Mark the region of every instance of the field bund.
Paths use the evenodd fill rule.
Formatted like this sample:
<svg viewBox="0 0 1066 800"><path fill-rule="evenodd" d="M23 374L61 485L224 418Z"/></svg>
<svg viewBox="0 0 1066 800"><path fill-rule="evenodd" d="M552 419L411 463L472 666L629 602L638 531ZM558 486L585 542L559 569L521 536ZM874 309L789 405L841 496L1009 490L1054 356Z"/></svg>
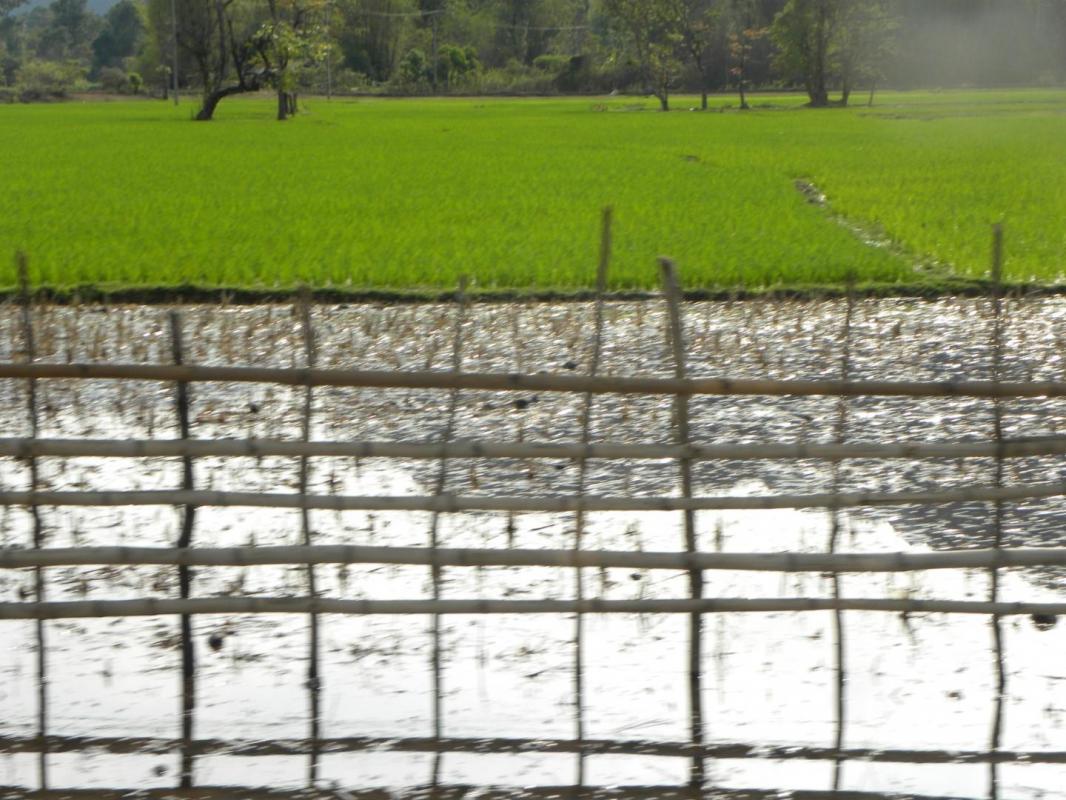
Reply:
<svg viewBox="0 0 1066 800"><path fill-rule="evenodd" d="M686 287L724 289L839 285L847 275L884 287L944 289L987 274L991 223L1007 222L1007 281L1055 284L1066 272L1066 91L883 94L873 108L805 110L796 96L757 97L757 109L741 114L720 96L709 114L688 111L683 97L667 115L638 98L357 100L309 98L297 120L274 123L267 100L226 100L212 124L193 124L188 101L178 108L156 101L0 107L0 288L15 286L13 252L28 252L34 284L53 288L208 287L287 289L301 283L347 291L390 290L412 293L451 290L460 274L472 276L475 291L575 291L594 282L600 208L613 205L616 219L610 286L617 291L655 287L654 257L663 253L677 259Z"/></svg>

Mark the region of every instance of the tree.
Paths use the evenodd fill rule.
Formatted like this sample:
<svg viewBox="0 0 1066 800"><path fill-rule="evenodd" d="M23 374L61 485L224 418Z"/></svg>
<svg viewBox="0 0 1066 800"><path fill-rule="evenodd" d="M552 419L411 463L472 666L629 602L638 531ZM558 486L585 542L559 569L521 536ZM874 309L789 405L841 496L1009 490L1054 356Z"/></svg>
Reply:
<svg viewBox="0 0 1066 800"><path fill-rule="evenodd" d="M778 48L777 66L787 77L799 79L805 86L812 107L823 107L829 105L830 53L840 20L841 0L790 0L776 17L771 28L771 34Z"/></svg>
<svg viewBox="0 0 1066 800"><path fill-rule="evenodd" d="M125 59L134 56L139 51L145 32L145 27L140 8L133 0L122 0L110 8L104 18L104 28L92 43L93 59L93 72L96 73L104 67L122 67Z"/></svg>
<svg viewBox="0 0 1066 800"><path fill-rule="evenodd" d="M730 0L728 13L729 17L729 76L737 87L737 92L740 96L740 107L745 110L749 108L746 95L748 71L756 47L771 30L763 25L763 18L756 0Z"/></svg>
<svg viewBox="0 0 1066 800"><path fill-rule="evenodd" d="M895 51L894 42L898 21L893 12L892 0L844 0L838 38L834 48L835 59L839 66L841 85L841 104L847 107L853 88L864 81L870 88L869 106L873 104L873 97L878 83L884 79L884 70Z"/></svg>
<svg viewBox="0 0 1066 800"><path fill-rule="evenodd" d="M413 19L410 15L418 13L409 0L342 0L339 7L341 15L338 37L345 67L368 76L372 81L385 82L392 77L402 43Z"/></svg>
<svg viewBox="0 0 1066 800"><path fill-rule="evenodd" d="M721 10L717 0L670 0L671 12L676 20L683 46L700 76L701 108L706 111L708 104L708 93L712 80L711 69L712 65L711 56L715 43L715 35Z"/></svg>
<svg viewBox="0 0 1066 800"><path fill-rule="evenodd" d="M663 111L669 111L669 91L681 65L678 53L682 38L677 19L672 12L672 0L605 0L605 8L608 14L620 23L626 32L646 85L659 100Z"/></svg>
<svg viewBox="0 0 1066 800"><path fill-rule="evenodd" d="M16 73L20 65L19 55L21 48L21 39L17 22L10 16L11 12L20 6L24 0L0 0L0 85L7 85L14 82Z"/></svg>
<svg viewBox="0 0 1066 800"><path fill-rule="evenodd" d="M51 18L50 31L52 44L59 52L59 58L82 58L88 56L88 46L92 39L98 20L87 7L87 0L54 0L48 7Z"/></svg>
<svg viewBox="0 0 1066 800"><path fill-rule="evenodd" d="M283 121L296 112L296 94L297 72L304 65L321 59L326 53L318 51L324 44L321 30L317 25L317 13L325 8L322 0L268 0L270 18L262 24L255 36L255 40L259 56L263 63L265 77L277 92L278 104L277 120Z"/></svg>
<svg viewBox="0 0 1066 800"><path fill-rule="evenodd" d="M190 59L198 76L202 94L201 106L196 116L197 121L211 121L219 102L232 95L259 90L264 84L265 75L259 56L263 45L257 38L261 20L256 14L257 9L247 0L177 0L177 40L179 49Z"/></svg>

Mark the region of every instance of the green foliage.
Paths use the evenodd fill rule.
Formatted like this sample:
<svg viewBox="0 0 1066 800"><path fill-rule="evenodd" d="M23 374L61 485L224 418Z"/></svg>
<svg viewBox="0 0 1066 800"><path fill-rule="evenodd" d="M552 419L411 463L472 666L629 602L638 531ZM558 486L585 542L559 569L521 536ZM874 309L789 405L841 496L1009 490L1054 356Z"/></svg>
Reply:
<svg viewBox="0 0 1066 800"><path fill-rule="evenodd" d="M129 80L127 75L122 69L108 66L101 69L98 74L97 79L102 88L106 91L114 93L120 93L126 91L129 85Z"/></svg>
<svg viewBox="0 0 1066 800"><path fill-rule="evenodd" d="M663 110L668 110L668 98L671 87L681 69L682 63L681 51L684 38L683 28L672 0L605 0L604 7L608 14L619 22L627 35L627 43L639 65L645 81L645 88L659 99Z"/></svg>
<svg viewBox="0 0 1066 800"><path fill-rule="evenodd" d="M16 86L21 102L30 102L65 98L69 93L84 87L84 72L77 63L62 63L38 60L29 60L22 64L16 75Z"/></svg>
<svg viewBox="0 0 1066 800"><path fill-rule="evenodd" d="M103 28L92 44L93 58L93 70L97 71L104 67L121 67L125 59L135 56L141 46L145 31L144 23L140 9L134 0L122 0L110 8L104 18Z"/></svg>
<svg viewBox="0 0 1066 800"><path fill-rule="evenodd" d="M437 74L444 82L446 89L468 85L479 73L481 65L473 48L469 46L463 47L451 44L445 44L439 48Z"/></svg>
<svg viewBox="0 0 1066 800"><path fill-rule="evenodd" d="M854 269L863 281L916 281L927 275L914 265L938 263L943 275L986 275L990 222L1007 219L1007 277L1054 282L1066 273L1066 92L886 94L882 110L842 110L832 113L649 113L658 104L631 99L308 101L308 122L263 136L272 105L266 101L235 99L214 129L185 124L189 109L141 102L0 107L0 151L6 155L0 206L0 286L13 284L11 252L28 251L38 280L55 285L91 284L288 286L310 284L403 289L453 287L459 273L470 273L481 288L574 288L590 286L595 272L599 209L613 204L617 218L612 287L655 287L657 254L676 257L687 287L753 287L838 282ZM828 196L829 209L813 206L794 184L808 181ZM780 108L797 107L801 101L792 96L771 99Z"/></svg>
<svg viewBox="0 0 1066 800"><path fill-rule="evenodd" d="M418 48L412 48L405 55L400 64L400 77L402 85L417 88L428 82L429 78L429 61L423 51Z"/></svg>

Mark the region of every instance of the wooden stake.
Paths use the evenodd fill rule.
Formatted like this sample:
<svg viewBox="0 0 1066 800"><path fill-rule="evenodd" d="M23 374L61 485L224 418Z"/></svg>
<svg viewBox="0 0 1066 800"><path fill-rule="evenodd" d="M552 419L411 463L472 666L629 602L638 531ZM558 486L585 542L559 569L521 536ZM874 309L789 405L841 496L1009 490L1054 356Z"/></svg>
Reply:
<svg viewBox="0 0 1066 800"><path fill-rule="evenodd" d="M26 254L20 251L16 256L21 312L21 324L25 362L32 365L36 358L36 345L32 315L32 295ZM37 721L38 735L42 742L46 741L48 726L48 686L47 649L45 623L39 619L35 626L37 681ZM30 377L27 382L27 412L30 425L31 439L36 439L40 432L40 420L38 408L36 379ZM44 526L38 505L32 504L28 508L32 522L33 548L39 550L44 546ZM38 760L38 781L40 789L44 791L48 789L48 774L47 747L42 747ZM44 602L46 595L43 568L34 567L34 595L37 603ZM37 492L40 487L38 462L31 456L28 460L31 492Z"/></svg>
<svg viewBox="0 0 1066 800"><path fill-rule="evenodd" d="M835 714L835 749L842 752L845 734L846 716L846 638L843 611L838 609L833 612L834 624L835 694L834 700ZM841 380L849 381L851 372L851 342L854 307L854 277L849 276L847 280L847 292L842 334ZM841 397L838 401L834 438L836 444L843 444L846 434L848 405L847 398ZM829 554L834 554L838 546L842 525L842 512L835 508L831 513L831 526L828 548ZM834 763L832 788L834 792L840 790L843 776L843 759L837 759ZM834 462L832 469L832 492L839 495L841 485L842 471L840 462ZM839 600L841 596L840 574L834 572L831 576L833 597Z"/></svg>
<svg viewBox="0 0 1066 800"><path fill-rule="evenodd" d="M997 383L1003 379L1004 327L1002 270L1003 262L1003 224L995 224L993 228L992 263L992 304L993 322L991 334L992 381ZM994 754L1000 750L1002 737L1004 704L1007 688L1007 675L1005 645L1002 618L994 614L990 620L994 645L994 669L995 689L989 750ZM1002 399L994 399L992 411L993 433L997 448L993 477L993 488L1001 489L1004 483L1004 461L1003 452L1004 430L1004 409ZM1002 500L997 500L993 507L993 548L999 552L1003 546L1005 507ZM989 800L1000 800L998 762L992 761L989 765ZM989 574L989 603L997 603L999 599L1000 577L998 568L991 568Z"/></svg>
<svg viewBox="0 0 1066 800"><path fill-rule="evenodd" d="M310 736L311 744L308 767L308 787L314 788L318 780L319 769L321 729L321 713L320 706L322 686L320 667L320 634L318 613L310 612L308 619L308 663L307 682ZM297 311L301 322L305 366L312 370L316 365L317 355L311 309L312 297L308 288L304 287L299 295ZM310 442L313 404L313 386L307 385L304 391L304 404L302 417L301 440L305 443ZM313 546L313 535L308 504L303 503L300 508L302 539L306 547ZM310 465L308 455L300 457L298 492L303 499L308 496ZM318 597L315 566L307 563L305 570L308 593L311 598Z"/></svg>
<svg viewBox="0 0 1066 800"><path fill-rule="evenodd" d="M596 277L596 292L593 342L588 373L591 378L598 375L602 346L604 319L604 302L611 251L612 208L607 206L602 214L600 251ZM579 614L574 617L574 660L575 732L578 743L585 740L584 641L584 617ZM585 393L582 409L581 426L581 444L587 448L591 441L591 425L593 393ZM578 509L575 521L574 550L577 554L582 550L586 524L586 512ZM577 494L582 497L586 491L588 464L586 457L578 460L578 472ZM586 754L582 749L578 754L576 776L576 786L585 786L586 764ZM579 601L584 599L584 571L579 567L574 571L575 598Z"/></svg>
<svg viewBox="0 0 1066 800"><path fill-rule="evenodd" d="M431 665L433 680L433 706L432 713L434 738L438 740L443 737L443 668L442 621L439 614L433 614L431 627L432 643ZM459 373L462 367L463 331L467 310L467 276L461 276L458 285L451 365L453 373ZM432 596L434 601L441 601L442 592L443 566L437 558L439 551L439 531L441 511L437 510L432 514L429 541L429 546L433 561L431 566ZM447 444L453 438L459 399L459 389L451 390L441 442ZM447 483L448 461L443 456L440 460L434 496L443 496ZM432 771L432 786L439 787L444 755L438 751L434 756Z"/></svg>
<svg viewBox="0 0 1066 800"><path fill-rule="evenodd" d="M660 258L662 284L668 311L667 343L672 350L675 378L685 380L687 371L682 319L680 306L681 296L675 266L669 259ZM689 622L689 661L688 668L690 719L690 737L696 747L702 746L704 739L702 689L702 617L698 612L691 614ZM679 394L675 399L674 425L676 441L683 446L690 442L689 417L689 396ZM698 547L695 524L695 509L687 508L683 510L684 544L687 553L697 553ZM678 459L682 498L689 499L693 497L691 460L686 458ZM705 760L698 756L693 758L690 776L690 786L696 790L702 789L706 780ZM695 569L689 571L690 595L694 601L703 597L703 572Z"/></svg>
<svg viewBox="0 0 1066 800"><path fill-rule="evenodd" d="M192 748L194 733L196 694L195 644L190 613L182 613L180 619L182 692L181 709L181 723L183 747L181 761L180 788L191 788L194 783L194 764L195 758ZM175 407L181 440L187 440L190 436L189 396L187 383L178 380L176 384ZM175 366L181 366L184 362L182 323L180 315L176 310L169 314L172 357ZM181 529L177 545L180 550L191 547L197 505L185 502L181 509ZM181 565L178 569L180 599L187 602L191 597L193 573L189 566ZM182 491L195 492L193 461L189 456L182 459Z"/></svg>

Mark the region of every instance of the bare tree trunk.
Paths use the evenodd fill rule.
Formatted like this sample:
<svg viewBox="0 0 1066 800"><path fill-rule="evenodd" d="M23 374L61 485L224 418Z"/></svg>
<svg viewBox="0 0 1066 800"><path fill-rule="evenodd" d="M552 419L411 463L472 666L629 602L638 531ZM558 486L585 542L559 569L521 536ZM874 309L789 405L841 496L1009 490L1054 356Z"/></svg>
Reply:
<svg viewBox="0 0 1066 800"><path fill-rule="evenodd" d="M669 111L669 98L667 92L664 91L656 95L660 102L661 107L661 111L665 112Z"/></svg>
<svg viewBox="0 0 1066 800"><path fill-rule="evenodd" d="M223 97L219 92L213 92L204 96L201 107L196 116L196 121L212 121L216 107Z"/></svg>
<svg viewBox="0 0 1066 800"><path fill-rule="evenodd" d="M871 84L870 89L867 106L871 108L874 104L875 93L877 88L877 82L873 81Z"/></svg>
<svg viewBox="0 0 1066 800"><path fill-rule="evenodd" d="M277 121L284 121L287 119L289 106L287 94L285 91L279 88L277 91Z"/></svg>
<svg viewBox="0 0 1066 800"><path fill-rule="evenodd" d="M201 107L195 118L198 121L209 121L213 119L213 115L219 103L223 99L232 95L256 91L260 88L257 82L246 85L234 85L204 93Z"/></svg>
<svg viewBox="0 0 1066 800"><path fill-rule="evenodd" d="M708 92L706 88L703 88L701 94L701 110L706 111L708 107Z"/></svg>

